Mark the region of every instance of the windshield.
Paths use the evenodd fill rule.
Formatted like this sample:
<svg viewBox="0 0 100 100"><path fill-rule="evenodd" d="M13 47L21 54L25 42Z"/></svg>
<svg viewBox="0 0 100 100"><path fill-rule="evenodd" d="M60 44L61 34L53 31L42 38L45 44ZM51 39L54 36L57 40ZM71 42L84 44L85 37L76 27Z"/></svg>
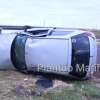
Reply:
<svg viewBox="0 0 100 100"><path fill-rule="evenodd" d="M49 31L47 30L30 30L32 31L27 31L30 33L34 35L43 34L45 34Z"/></svg>

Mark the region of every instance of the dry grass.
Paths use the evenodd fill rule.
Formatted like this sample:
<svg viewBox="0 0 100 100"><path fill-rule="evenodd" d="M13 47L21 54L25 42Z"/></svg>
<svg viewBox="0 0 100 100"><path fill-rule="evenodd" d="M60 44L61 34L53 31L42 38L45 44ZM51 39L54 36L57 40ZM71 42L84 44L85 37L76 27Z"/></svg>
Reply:
<svg viewBox="0 0 100 100"><path fill-rule="evenodd" d="M41 95L37 95L36 92L38 93L38 89L35 83L37 79L35 76L29 75L25 75L21 73L14 71L0 71L0 100L62 100L60 99L65 100L100 100L100 80L95 78L94 78L90 81L91 80L87 81L77 81L71 82L71 81L67 83L67 81L65 87L61 86L60 87L56 87L45 92Z"/></svg>

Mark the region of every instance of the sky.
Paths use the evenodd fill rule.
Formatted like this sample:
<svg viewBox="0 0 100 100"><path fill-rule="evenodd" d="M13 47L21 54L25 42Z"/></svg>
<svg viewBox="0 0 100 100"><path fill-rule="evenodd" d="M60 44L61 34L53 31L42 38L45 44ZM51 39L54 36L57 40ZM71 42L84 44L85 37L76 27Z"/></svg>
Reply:
<svg viewBox="0 0 100 100"><path fill-rule="evenodd" d="M50 26L74 28L91 28L100 29L100 23L99 25L100 19L100 1L98 0L1 0L0 3L0 25L25 25L42 26Z"/></svg>

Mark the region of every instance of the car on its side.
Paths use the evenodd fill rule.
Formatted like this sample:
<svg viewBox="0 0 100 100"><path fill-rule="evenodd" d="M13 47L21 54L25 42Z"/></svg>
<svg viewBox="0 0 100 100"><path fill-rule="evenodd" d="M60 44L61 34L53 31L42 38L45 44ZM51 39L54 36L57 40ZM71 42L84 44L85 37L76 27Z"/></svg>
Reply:
<svg viewBox="0 0 100 100"><path fill-rule="evenodd" d="M51 73L56 74L76 77L80 78L84 78L87 77L92 74L95 70L97 51L96 40L95 36L92 32L80 30L71 29L61 28L32 28L34 29L29 29L25 32L22 32L18 34L11 34L7 35L3 34L0 34L0 44L0 55L2 55L2 58L0 58L0 66L13 66L17 69L22 72L34 72ZM2 50L2 47L1 46L5 46Z"/></svg>
<svg viewBox="0 0 100 100"><path fill-rule="evenodd" d="M96 57L97 51L96 40L95 35L91 32L80 30L70 30L62 28L33 28L35 29L30 29L26 31L28 32L22 32L22 33L17 35L14 39L11 46L11 60L13 64L19 71L24 72L30 71L37 72L48 73L52 73L62 75L71 75L75 77L82 78L86 77L92 74L93 74L94 71L96 66Z"/></svg>

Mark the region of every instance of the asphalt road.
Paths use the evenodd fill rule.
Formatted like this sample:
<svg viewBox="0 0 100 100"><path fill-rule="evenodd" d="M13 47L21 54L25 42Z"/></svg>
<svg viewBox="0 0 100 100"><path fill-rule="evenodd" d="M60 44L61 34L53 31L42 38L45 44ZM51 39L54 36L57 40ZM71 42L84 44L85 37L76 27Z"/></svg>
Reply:
<svg viewBox="0 0 100 100"><path fill-rule="evenodd" d="M100 35L98 35L100 34L96 35L97 41L97 64L100 64Z"/></svg>

